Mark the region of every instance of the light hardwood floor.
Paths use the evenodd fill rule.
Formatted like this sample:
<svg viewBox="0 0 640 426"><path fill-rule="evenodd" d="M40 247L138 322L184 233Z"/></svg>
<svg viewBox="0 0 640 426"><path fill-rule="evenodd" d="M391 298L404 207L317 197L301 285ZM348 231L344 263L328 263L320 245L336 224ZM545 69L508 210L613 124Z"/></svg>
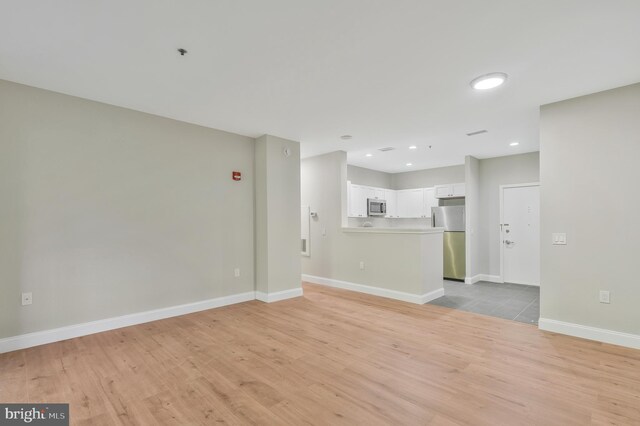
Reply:
<svg viewBox="0 0 640 426"><path fill-rule="evenodd" d="M524 425L640 424L640 351L542 332L534 326L430 305L421 306L313 285L304 285L304 297L271 304L254 301L0 355L0 402L70 402L72 424L260 424Z"/></svg>

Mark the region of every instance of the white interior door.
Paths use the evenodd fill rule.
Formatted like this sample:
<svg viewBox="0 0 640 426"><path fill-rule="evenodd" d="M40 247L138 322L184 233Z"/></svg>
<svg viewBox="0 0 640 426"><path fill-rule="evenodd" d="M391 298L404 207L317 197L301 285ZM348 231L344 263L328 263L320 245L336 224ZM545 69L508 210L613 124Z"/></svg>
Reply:
<svg viewBox="0 0 640 426"><path fill-rule="evenodd" d="M508 283L535 285L540 285L540 204L539 186L502 187L502 229L501 234L503 270L503 280Z"/></svg>

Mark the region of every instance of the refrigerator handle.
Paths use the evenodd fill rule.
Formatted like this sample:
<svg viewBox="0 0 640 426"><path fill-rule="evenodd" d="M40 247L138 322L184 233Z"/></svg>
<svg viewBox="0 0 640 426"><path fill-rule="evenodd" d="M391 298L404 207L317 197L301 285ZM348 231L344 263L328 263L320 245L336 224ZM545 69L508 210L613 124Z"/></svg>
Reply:
<svg viewBox="0 0 640 426"><path fill-rule="evenodd" d="M435 215L432 211L431 220L433 229L434 227L435 229Z"/></svg>

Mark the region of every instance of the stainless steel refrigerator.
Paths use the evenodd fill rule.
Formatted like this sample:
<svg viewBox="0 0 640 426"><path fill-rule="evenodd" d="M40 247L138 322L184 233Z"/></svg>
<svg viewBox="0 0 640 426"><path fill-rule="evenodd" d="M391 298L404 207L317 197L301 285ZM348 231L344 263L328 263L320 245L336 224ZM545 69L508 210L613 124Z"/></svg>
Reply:
<svg viewBox="0 0 640 426"><path fill-rule="evenodd" d="M444 207L432 207L432 225L435 227L444 227L444 279L464 280L466 275L465 225L465 206L446 206Z"/></svg>

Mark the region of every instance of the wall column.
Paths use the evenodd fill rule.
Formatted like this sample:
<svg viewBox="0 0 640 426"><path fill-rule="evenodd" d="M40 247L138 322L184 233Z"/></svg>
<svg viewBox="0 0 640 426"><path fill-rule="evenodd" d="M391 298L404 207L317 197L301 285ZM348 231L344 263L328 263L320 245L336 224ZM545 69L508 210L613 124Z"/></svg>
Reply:
<svg viewBox="0 0 640 426"><path fill-rule="evenodd" d="M255 195L256 299L268 302L272 302L302 295L301 276L300 157L300 143L268 135L264 135L256 139L255 162Z"/></svg>

